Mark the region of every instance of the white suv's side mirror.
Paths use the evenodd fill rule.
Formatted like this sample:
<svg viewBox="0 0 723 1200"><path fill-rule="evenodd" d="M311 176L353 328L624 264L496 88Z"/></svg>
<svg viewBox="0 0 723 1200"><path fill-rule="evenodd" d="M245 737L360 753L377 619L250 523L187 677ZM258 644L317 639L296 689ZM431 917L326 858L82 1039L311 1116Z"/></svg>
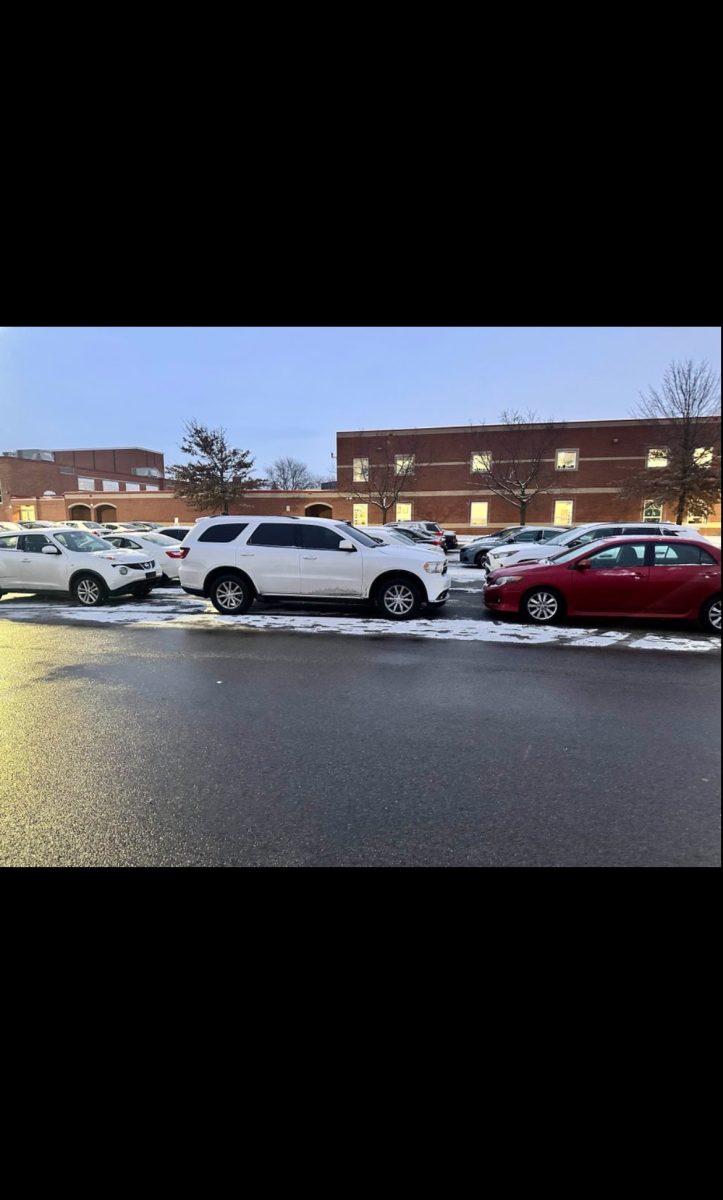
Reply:
<svg viewBox="0 0 723 1200"><path fill-rule="evenodd" d="M348 539L341 539L338 546L338 550L341 551L354 552L356 548L352 541Z"/></svg>
<svg viewBox="0 0 723 1200"><path fill-rule="evenodd" d="M46 554L59 555L61 553L60 549L54 546L50 545L46 545L42 547L42 553Z"/></svg>

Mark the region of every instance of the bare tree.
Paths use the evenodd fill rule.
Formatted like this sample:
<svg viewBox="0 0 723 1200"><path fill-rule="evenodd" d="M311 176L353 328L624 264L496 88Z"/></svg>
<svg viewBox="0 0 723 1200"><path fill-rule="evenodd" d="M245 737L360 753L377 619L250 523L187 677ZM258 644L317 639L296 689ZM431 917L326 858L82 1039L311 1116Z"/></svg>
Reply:
<svg viewBox="0 0 723 1200"><path fill-rule="evenodd" d="M359 466L358 478L353 478L348 495L352 499L370 503L380 510L382 524L386 524L388 513L408 489L418 468L429 465L420 459L421 442L417 435L394 434L390 431L371 439L367 457L355 459Z"/></svg>
<svg viewBox="0 0 723 1200"><path fill-rule="evenodd" d="M250 476L254 463L249 451L235 449L229 446L224 428L210 429L193 419L185 423L185 433L179 448L186 454L196 456L193 462L171 466L168 476L175 482L175 495L197 510L204 511L212 508L227 516L230 503L238 502L246 491L259 487L262 481Z"/></svg>
<svg viewBox="0 0 723 1200"><path fill-rule="evenodd" d="M495 451L480 463L479 477L482 486L518 509L520 525L525 525L527 508L538 494L549 492L559 487L559 477L555 473L554 453L565 424L552 421L538 422L534 412L522 413L516 410L506 410L501 414L500 423L504 428L494 432Z"/></svg>
<svg viewBox="0 0 723 1200"><path fill-rule="evenodd" d="M272 465L266 468L267 479L272 487L287 491L308 489L316 487L316 478L305 463L292 457L279 457Z"/></svg>
<svg viewBox="0 0 723 1200"><path fill-rule="evenodd" d="M659 505L670 504L675 511L675 522L682 525L689 516L705 519L720 499L720 376L713 373L706 362L696 365L689 359L680 363L674 361L667 367L659 392L651 387L647 395L643 393L631 416L660 422L660 445L656 448L658 466L644 466L619 481L621 500L635 498L651 501Z"/></svg>

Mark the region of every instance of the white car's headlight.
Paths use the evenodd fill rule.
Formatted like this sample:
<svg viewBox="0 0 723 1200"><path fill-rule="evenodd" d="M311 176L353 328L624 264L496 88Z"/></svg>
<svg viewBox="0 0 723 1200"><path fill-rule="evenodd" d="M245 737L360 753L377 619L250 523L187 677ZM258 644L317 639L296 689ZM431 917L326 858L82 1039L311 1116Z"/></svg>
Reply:
<svg viewBox="0 0 723 1200"><path fill-rule="evenodd" d="M424 563L424 568L427 572L434 573L442 573L446 560L440 559L432 562L429 561Z"/></svg>
<svg viewBox="0 0 723 1200"><path fill-rule="evenodd" d="M523 577L512 575L505 575L493 581L493 586L499 586L520 581Z"/></svg>

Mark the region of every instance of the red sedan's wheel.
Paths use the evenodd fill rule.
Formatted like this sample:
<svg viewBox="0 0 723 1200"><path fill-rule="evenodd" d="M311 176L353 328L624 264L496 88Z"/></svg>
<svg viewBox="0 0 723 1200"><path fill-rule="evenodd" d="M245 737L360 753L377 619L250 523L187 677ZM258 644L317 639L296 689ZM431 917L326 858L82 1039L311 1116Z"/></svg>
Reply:
<svg viewBox="0 0 723 1200"><path fill-rule="evenodd" d="M550 624L559 618L562 612L562 604L561 597L555 592L548 588L540 588L528 593L523 602L522 609L525 615L536 624Z"/></svg>

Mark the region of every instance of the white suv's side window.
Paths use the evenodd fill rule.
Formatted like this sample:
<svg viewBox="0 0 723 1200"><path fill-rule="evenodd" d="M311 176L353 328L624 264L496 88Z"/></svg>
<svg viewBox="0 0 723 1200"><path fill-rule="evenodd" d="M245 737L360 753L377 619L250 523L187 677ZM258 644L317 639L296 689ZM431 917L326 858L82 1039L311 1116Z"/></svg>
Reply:
<svg viewBox="0 0 723 1200"><path fill-rule="evenodd" d="M0 537L0 551L17 551L18 547L19 535L15 534L15 535Z"/></svg>

